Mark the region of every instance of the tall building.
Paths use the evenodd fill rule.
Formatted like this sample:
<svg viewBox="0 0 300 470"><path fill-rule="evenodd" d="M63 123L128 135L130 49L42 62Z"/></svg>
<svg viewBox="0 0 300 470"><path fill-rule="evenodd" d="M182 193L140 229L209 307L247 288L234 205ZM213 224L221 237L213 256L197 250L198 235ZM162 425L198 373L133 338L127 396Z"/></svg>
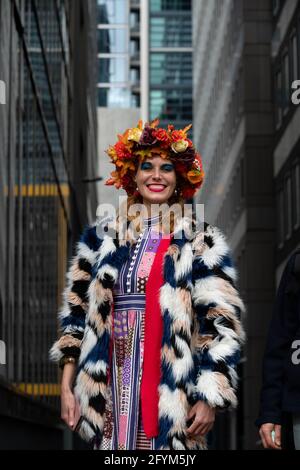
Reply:
<svg viewBox="0 0 300 470"><path fill-rule="evenodd" d="M276 282L278 283L284 267L291 253L300 246L300 123L300 106L293 103L292 96L295 90L292 86L293 82L300 79L300 6L298 1L288 0L290 1L273 1L273 34L272 39L273 91L275 99L275 111L274 122L275 130L273 152L273 170L275 182L276 206L276 225L277 229L276 244Z"/></svg>
<svg viewBox="0 0 300 470"><path fill-rule="evenodd" d="M60 379L57 366L49 362L48 351L57 336L57 312L62 300L61 295L65 280L65 273L72 248L83 227L96 214L97 200L95 185L92 181L96 174L97 145L95 65L96 44L95 1L21 0L17 2L3 0L0 4L0 79L6 97L0 101L0 210L2 222L0 232L0 339L6 350L0 361L0 448L53 449L69 446L71 433L63 429L60 419L59 386Z"/></svg>
<svg viewBox="0 0 300 470"><path fill-rule="evenodd" d="M272 311L275 291L275 219L273 162L274 124L274 108L272 88L272 71L271 44L273 32L272 2L268 0L257 1L239 0L195 0L193 4L194 83L193 90L194 112L194 141L203 157L206 180L196 202L205 203L205 217L207 221L220 227L225 233L232 250L239 275L239 286L248 311L243 321L248 336L240 366L239 408L237 412L227 413L218 417L214 443L217 448L257 449L259 438L254 422L257 416L261 381L261 365L267 331Z"/></svg>
<svg viewBox="0 0 300 470"><path fill-rule="evenodd" d="M140 5L138 0L133 1L127 0L98 0L98 25L97 29L98 41L98 63L97 67L98 71L97 83L98 91L98 106L112 108L129 108L139 107L139 50L140 30L139 13Z"/></svg>
<svg viewBox="0 0 300 470"><path fill-rule="evenodd" d="M149 27L149 115L151 120L158 116L163 127L167 127L167 123L173 123L176 128L182 128L193 121L193 111L192 88L193 84L192 65L192 21L191 0L149 0L149 10L150 14ZM193 127L188 135L193 138Z"/></svg>

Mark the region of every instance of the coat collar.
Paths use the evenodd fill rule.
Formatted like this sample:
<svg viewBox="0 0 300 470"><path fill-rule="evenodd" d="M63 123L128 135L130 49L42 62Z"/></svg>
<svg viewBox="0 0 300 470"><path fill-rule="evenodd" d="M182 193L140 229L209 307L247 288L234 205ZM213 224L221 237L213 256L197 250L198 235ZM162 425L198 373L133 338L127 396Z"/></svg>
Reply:
<svg viewBox="0 0 300 470"><path fill-rule="evenodd" d="M93 273L94 277L101 281L105 289L113 289L118 277L121 267L129 258L131 245L134 243L134 238L130 227L127 227L125 235L121 241L119 238L119 233L115 225L112 226L116 232L116 236L104 235L98 254L97 261L94 266ZM168 249L166 253L170 255L174 262L178 259L179 254L185 244L192 241L195 236L196 221L189 217L179 217L175 224L173 233L171 235L171 241ZM166 273L165 259L164 262L163 267L165 275Z"/></svg>

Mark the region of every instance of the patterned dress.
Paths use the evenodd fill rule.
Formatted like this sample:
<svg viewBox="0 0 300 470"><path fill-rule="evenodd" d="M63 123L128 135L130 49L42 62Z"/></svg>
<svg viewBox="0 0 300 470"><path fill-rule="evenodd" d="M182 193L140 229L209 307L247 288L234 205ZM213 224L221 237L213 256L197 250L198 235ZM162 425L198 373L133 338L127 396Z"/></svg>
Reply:
<svg viewBox="0 0 300 470"><path fill-rule="evenodd" d="M103 438L100 450L118 450L155 449L155 438L147 438L144 432L141 416L140 393L144 351L145 299L145 290L151 267L162 236L158 231L159 216L144 219L144 229L137 242L131 248L130 257L123 265L114 289L113 347L112 353L111 378L108 390L108 397L106 408Z"/></svg>

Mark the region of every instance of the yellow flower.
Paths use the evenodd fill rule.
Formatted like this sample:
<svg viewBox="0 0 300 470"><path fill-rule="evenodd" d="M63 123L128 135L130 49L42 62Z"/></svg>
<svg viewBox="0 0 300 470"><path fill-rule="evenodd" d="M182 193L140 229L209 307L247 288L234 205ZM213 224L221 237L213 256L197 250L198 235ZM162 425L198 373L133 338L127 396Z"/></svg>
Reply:
<svg viewBox="0 0 300 470"><path fill-rule="evenodd" d="M141 157L143 159L149 157L151 157L152 149L153 148L145 148L147 149L136 150L134 153L134 155Z"/></svg>
<svg viewBox="0 0 300 470"><path fill-rule="evenodd" d="M138 128L133 128L129 130L128 135L128 140L133 140L131 141L139 142L140 138L142 134L142 130Z"/></svg>
<svg viewBox="0 0 300 470"><path fill-rule="evenodd" d="M183 152L187 149L188 145L188 142L184 140L180 140L175 142L171 145L171 147L174 152L179 153Z"/></svg>
<svg viewBox="0 0 300 470"><path fill-rule="evenodd" d="M112 161L115 161L117 157L116 151L114 147L110 145L108 149L104 151L110 156L110 157Z"/></svg>

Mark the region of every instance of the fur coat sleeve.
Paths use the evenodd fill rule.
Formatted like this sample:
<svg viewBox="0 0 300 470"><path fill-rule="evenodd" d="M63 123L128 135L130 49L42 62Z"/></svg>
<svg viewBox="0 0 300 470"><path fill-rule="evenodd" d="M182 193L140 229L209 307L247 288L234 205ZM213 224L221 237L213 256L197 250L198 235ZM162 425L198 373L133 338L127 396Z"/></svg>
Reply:
<svg viewBox="0 0 300 470"><path fill-rule="evenodd" d="M218 408L235 407L237 403L236 393L237 383L236 367L240 359L241 346L244 341L245 337L241 321L241 314L246 311L243 302L236 288L237 272L233 264L231 253L224 235L218 228L207 224L203 233L196 237L193 243L192 292L192 305L195 313L198 332L196 348L196 354L194 360L196 364L195 399L206 401L210 406Z"/></svg>
<svg viewBox="0 0 300 470"><path fill-rule="evenodd" d="M63 299L62 306L58 314L60 337L53 345L50 351L50 359L55 362L59 362L64 356L78 358L80 354L82 341L85 327L85 320L88 309L88 291L92 277L92 268L96 259L97 251L101 245L101 241L96 234L96 226L86 226L79 241L76 246L75 254L71 260L69 268L66 275L66 286L63 292Z"/></svg>

